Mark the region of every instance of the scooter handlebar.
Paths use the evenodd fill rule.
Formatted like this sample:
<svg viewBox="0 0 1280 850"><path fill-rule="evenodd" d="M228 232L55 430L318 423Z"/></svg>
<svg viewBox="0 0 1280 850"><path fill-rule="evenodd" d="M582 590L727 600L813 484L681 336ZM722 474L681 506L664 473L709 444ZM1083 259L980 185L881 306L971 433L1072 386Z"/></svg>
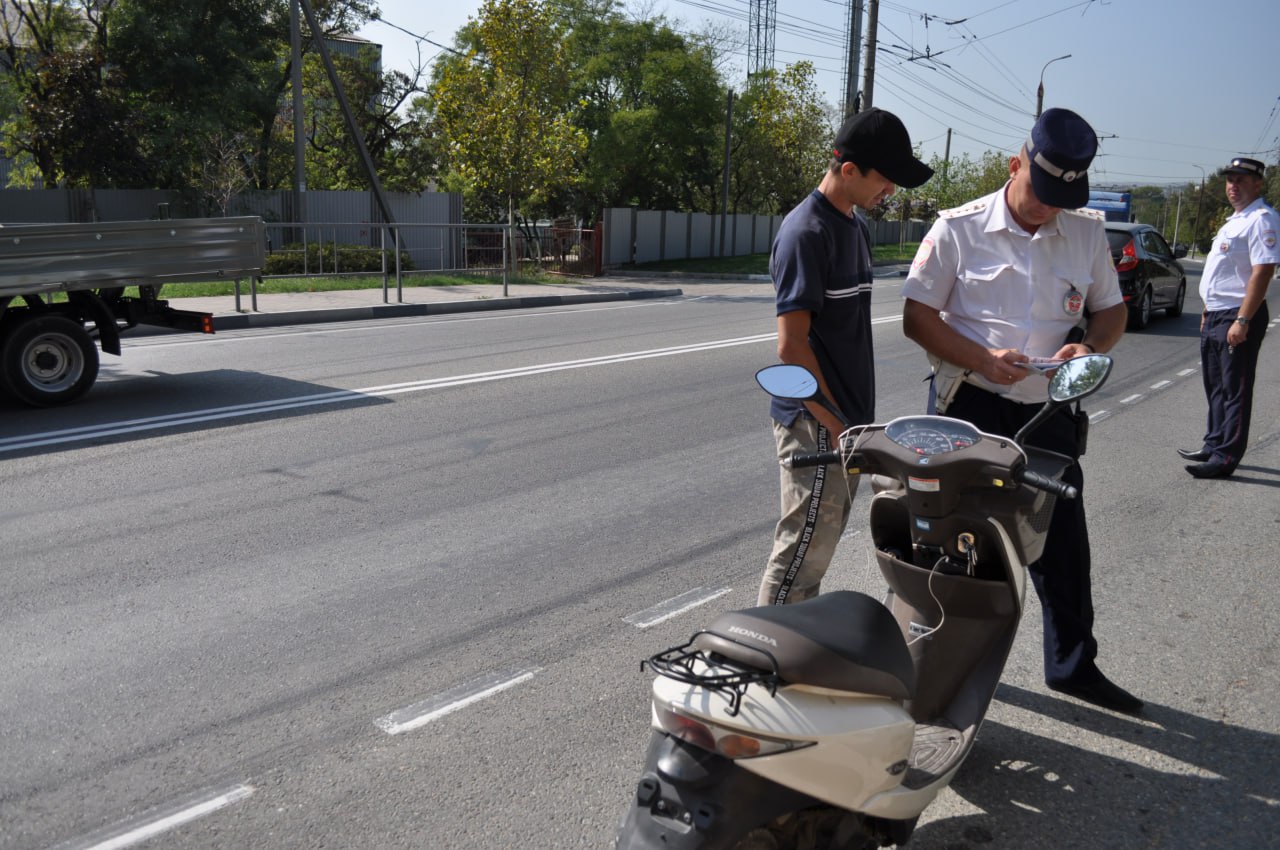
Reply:
<svg viewBox="0 0 1280 850"><path fill-rule="evenodd" d="M841 454L837 451L829 451L814 453L794 453L780 462L786 468L798 468L819 466L841 462Z"/></svg>
<svg viewBox="0 0 1280 850"><path fill-rule="evenodd" d="M1073 486L1064 482L1048 477L1025 467L1015 475L1015 479L1021 483L1052 494L1060 498L1073 499L1077 497L1078 493L1077 489Z"/></svg>

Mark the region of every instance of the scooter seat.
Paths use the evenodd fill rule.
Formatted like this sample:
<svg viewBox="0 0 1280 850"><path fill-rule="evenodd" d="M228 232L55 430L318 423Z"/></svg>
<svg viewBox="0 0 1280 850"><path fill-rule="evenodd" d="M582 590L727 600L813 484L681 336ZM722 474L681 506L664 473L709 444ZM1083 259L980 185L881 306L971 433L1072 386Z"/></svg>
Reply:
<svg viewBox="0 0 1280 850"><path fill-rule="evenodd" d="M851 591L834 591L797 604L748 608L722 614L694 639L694 645L703 651L714 652L735 662L770 671L776 661L777 673L783 682L878 695L905 700L913 698L917 682L912 658L896 619L884 605L867 595Z"/></svg>

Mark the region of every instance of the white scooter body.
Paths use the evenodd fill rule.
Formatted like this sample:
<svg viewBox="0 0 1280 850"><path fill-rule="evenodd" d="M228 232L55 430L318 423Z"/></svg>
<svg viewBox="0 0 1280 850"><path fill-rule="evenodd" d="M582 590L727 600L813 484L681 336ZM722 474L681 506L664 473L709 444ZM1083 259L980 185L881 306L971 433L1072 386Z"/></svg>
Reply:
<svg viewBox="0 0 1280 850"><path fill-rule="evenodd" d="M812 744L801 749L737 761L738 767L837 807L887 819L906 820L918 816L950 781L965 754L958 751L947 768L916 788L903 785L908 769L893 770L894 766L914 767L938 750L937 736L961 736L961 732L925 722L917 723L902 700L871 694L802 685L782 686L773 695L763 684L751 684L742 695L738 712L722 694L661 675L653 683L653 727L660 732L664 729L659 707L674 707L684 716L702 718L725 729ZM1017 614L1005 622L1010 639L1018 626L1025 596L1026 570L1020 565L1011 572ZM1017 556L1010 545L1005 556L1011 561ZM893 498L892 494L880 493L874 499Z"/></svg>
<svg viewBox="0 0 1280 850"><path fill-rule="evenodd" d="M772 846L785 846L776 825L810 816L837 817L824 848L862 848L906 841L918 817L950 781L972 747L1016 634L1026 592L1026 565L1040 558L1055 495L1074 496L1057 479L1070 459L1044 452L1025 453L1016 442L943 417L920 416L862 429L841 459L849 470L890 477L872 499L870 523L879 566L889 588L884 602L843 590L793 605L746 609L722 614L687 643L654 656L646 663L656 671L651 716L654 734L644 775L619 836L618 848L736 848L749 833L775 829ZM1068 362L1055 379L1057 404L1046 405L1045 415L1102 384L1111 359L1093 355ZM1068 392L1073 376L1088 389Z"/></svg>

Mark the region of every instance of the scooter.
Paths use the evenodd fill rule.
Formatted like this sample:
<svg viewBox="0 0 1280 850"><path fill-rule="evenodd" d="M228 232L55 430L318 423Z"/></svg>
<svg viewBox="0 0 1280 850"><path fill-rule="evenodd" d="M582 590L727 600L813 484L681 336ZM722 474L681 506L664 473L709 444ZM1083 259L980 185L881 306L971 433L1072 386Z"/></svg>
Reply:
<svg viewBox="0 0 1280 850"><path fill-rule="evenodd" d="M1023 609L1028 565L1041 557L1055 499L1076 497L1075 489L1059 480L1072 459L1022 445L1025 436L1060 408L1099 389L1111 370L1111 357L1088 354L1060 364L1049 383L1049 401L1014 438L983 433L966 422L941 416L905 416L884 424L850 427L841 435L839 451L788 458L793 466L841 463L848 472L873 475L870 528L877 564L888 586L883 602L854 591L834 591L794 605L755 607L721 614L688 641L652 656L640 665L657 673L652 692L652 733L643 772L621 824L617 850L861 850L907 843L921 814L951 780L970 751L1006 663ZM758 384L773 396L819 403L838 415L807 369L779 364L757 372Z"/></svg>

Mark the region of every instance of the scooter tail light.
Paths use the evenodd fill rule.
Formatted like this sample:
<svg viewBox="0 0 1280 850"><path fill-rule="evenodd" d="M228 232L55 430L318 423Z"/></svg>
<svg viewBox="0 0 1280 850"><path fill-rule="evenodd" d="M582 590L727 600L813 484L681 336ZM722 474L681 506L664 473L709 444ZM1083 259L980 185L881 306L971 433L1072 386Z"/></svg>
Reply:
<svg viewBox="0 0 1280 850"><path fill-rule="evenodd" d="M1136 255L1136 251L1133 240L1129 240L1126 244L1116 265L1117 271L1128 271L1133 269L1137 266L1139 261Z"/></svg>
<svg viewBox="0 0 1280 850"><path fill-rule="evenodd" d="M724 727L701 718L696 718L680 712L673 706L655 706L655 714L659 727L664 731L681 740L730 759L742 759L768 755L811 746L813 742L804 742L775 739Z"/></svg>

